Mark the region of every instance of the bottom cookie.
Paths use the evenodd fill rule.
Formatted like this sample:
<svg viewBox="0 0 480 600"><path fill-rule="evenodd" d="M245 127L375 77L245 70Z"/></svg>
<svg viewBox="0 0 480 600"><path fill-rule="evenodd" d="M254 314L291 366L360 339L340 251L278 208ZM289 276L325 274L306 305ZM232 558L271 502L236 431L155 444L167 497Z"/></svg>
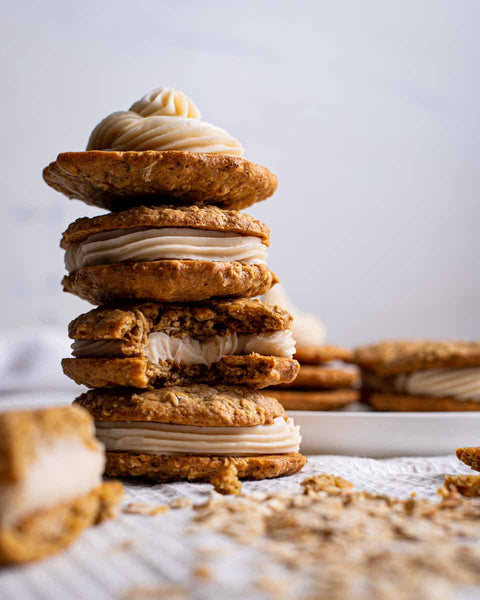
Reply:
<svg viewBox="0 0 480 600"><path fill-rule="evenodd" d="M269 389L265 392L275 398L281 403L286 410L332 410L339 409L359 400L359 392L352 389L342 389L326 391L301 391Z"/></svg>
<svg viewBox="0 0 480 600"><path fill-rule="evenodd" d="M458 459L464 463L472 468L473 470L480 471L480 447L467 447L463 448L458 448L456 451L456 455Z"/></svg>
<svg viewBox="0 0 480 600"><path fill-rule="evenodd" d="M302 364L317 365L321 365L327 362L336 360L347 361L351 358L351 350L342 347L330 345L307 345L297 344L296 352L294 358Z"/></svg>
<svg viewBox="0 0 480 600"><path fill-rule="evenodd" d="M358 373L351 368L347 369L343 368L327 367L315 365L304 365L302 364L295 379L289 383L283 383L275 386L276 389L283 389L306 390L312 391L315 390L329 390L349 388L358 382L359 378Z"/></svg>
<svg viewBox="0 0 480 600"><path fill-rule="evenodd" d="M112 452L106 452L107 459L105 473L110 476L121 477L141 477L158 482L185 480L190 481L210 481L226 463L234 464L239 479L263 479L295 474L305 465L307 459L299 453L237 457L178 455L159 455L136 453Z"/></svg>
<svg viewBox="0 0 480 600"><path fill-rule="evenodd" d="M454 398L438 398L396 394L380 393L366 393L362 399L376 410L381 411L418 412L469 411L480 411L480 403L472 400L458 400Z"/></svg>
<svg viewBox="0 0 480 600"><path fill-rule="evenodd" d="M71 502L47 509L37 511L14 525L0 525L0 564L11 564L22 563L37 560L58 552L73 543L83 530L91 525L99 523L114 516L118 505L123 494L123 486L118 482L106 482L94 489L86 495L80 497Z"/></svg>

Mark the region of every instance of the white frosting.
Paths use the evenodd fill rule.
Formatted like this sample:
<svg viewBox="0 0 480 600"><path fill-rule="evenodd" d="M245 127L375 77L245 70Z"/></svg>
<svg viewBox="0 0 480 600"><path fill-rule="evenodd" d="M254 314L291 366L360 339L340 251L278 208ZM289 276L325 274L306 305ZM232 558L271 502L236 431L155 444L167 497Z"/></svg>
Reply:
<svg viewBox="0 0 480 600"><path fill-rule="evenodd" d="M37 448L34 460L28 465L26 474L21 481L0 486L0 520L2 524L13 524L38 510L56 506L62 503L70 501L89 492L101 483L105 460L102 447L98 444L96 449L89 448L80 440L69 437L59 437L50 444L43 444Z"/></svg>
<svg viewBox="0 0 480 600"><path fill-rule="evenodd" d="M110 422L96 421L97 437L104 445L107 451L139 452L150 454L175 455L179 454L198 455L217 455L240 456L254 454L271 454L297 452L301 441L299 426L295 426L291 417L287 420L278 416L271 425L261 425L253 427L205 427L145 422Z"/></svg>
<svg viewBox="0 0 480 600"><path fill-rule="evenodd" d="M129 110L143 117L159 116L182 117L196 119L201 119L201 114L197 107L184 93L173 88L157 88L146 95L131 106Z"/></svg>
<svg viewBox="0 0 480 600"><path fill-rule="evenodd" d="M128 261L145 262L166 259L175 259L238 262L253 264L266 264L267 256L267 248L258 237L237 235L233 233L203 230L191 228L166 228L115 230L91 235L81 242L70 245L65 253L65 266L70 273L87 266L117 263Z"/></svg>
<svg viewBox="0 0 480 600"><path fill-rule="evenodd" d="M441 368L418 371L397 376L394 384L396 391L413 395L432 397L450 397L460 400L470 400L480 402L480 367L461 368Z"/></svg>
<svg viewBox="0 0 480 600"><path fill-rule="evenodd" d="M177 338L161 332L149 333L147 347L147 356L150 361L156 364L161 361L167 361L179 364L203 364L209 366L220 361L225 355L236 355L256 353L271 356L277 356L291 358L295 351L295 343L290 330L285 330L272 333L256 334L230 334L223 336L213 336L203 340L199 340L192 337Z"/></svg>
<svg viewBox="0 0 480 600"><path fill-rule="evenodd" d="M262 297L262 301L278 305L290 312L293 316L292 333L298 347L310 345L321 345L325 343L326 335L326 331L322 322L315 314L303 312L292 304L284 288L279 283L273 287Z"/></svg>
<svg viewBox="0 0 480 600"><path fill-rule="evenodd" d="M118 111L105 118L96 126L91 135L86 150L144 151L149 150L163 151L170 150L241 156L244 151L240 143L223 129L201 120L200 112L190 99L182 93L171 88L160 88L148 94L132 105L129 111Z"/></svg>
<svg viewBox="0 0 480 600"><path fill-rule="evenodd" d="M117 340L108 339L104 340L76 340L71 345L73 355L78 358L91 357L113 356L117 354L121 351L122 344L122 340Z"/></svg>

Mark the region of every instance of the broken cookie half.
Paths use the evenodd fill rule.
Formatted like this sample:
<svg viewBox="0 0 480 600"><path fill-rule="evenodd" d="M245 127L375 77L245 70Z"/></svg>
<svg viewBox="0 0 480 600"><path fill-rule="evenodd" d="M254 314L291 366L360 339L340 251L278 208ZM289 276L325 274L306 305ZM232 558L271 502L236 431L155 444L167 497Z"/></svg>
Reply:
<svg viewBox="0 0 480 600"><path fill-rule="evenodd" d="M95 439L93 421L86 411L78 407L59 407L48 409L2 413L0 417L0 564L22 563L43 558L61 550L72 543L85 528L114 516L123 493L123 487L119 482L102 482L105 463L105 453L102 445Z"/></svg>
<svg viewBox="0 0 480 600"><path fill-rule="evenodd" d="M217 384L228 381L231 385L245 385L256 388L293 381L300 367L292 357L295 351L295 345L290 329L292 319L289 313L279 307L251 299L217 300L194 304L164 304L154 303L118 304L100 307L80 316L70 324L69 335L75 341L72 345L74 358L65 358L62 363L64 372L78 383L94 388L122 386L140 388L158 388L171 385L189 385L195 383Z"/></svg>

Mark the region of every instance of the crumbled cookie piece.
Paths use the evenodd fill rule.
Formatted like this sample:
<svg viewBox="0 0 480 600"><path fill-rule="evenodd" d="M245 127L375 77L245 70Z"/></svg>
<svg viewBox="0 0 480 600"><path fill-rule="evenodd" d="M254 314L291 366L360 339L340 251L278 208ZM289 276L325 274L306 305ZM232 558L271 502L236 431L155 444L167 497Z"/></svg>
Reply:
<svg viewBox="0 0 480 600"><path fill-rule="evenodd" d="M324 491L330 494L335 494L339 492L339 490L353 489L353 484L339 476L329 475L331 474L323 473L322 474L313 476L304 480L301 484L304 489L304 494L309 494L309 492L317 492Z"/></svg>
<svg viewBox="0 0 480 600"><path fill-rule="evenodd" d="M207 580L213 580L214 576L212 571L208 564L204 563L198 563L194 568L192 572L194 577L198 579Z"/></svg>
<svg viewBox="0 0 480 600"><path fill-rule="evenodd" d="M165 513L169 510L169 505L159 505L157 506L145 503L128 503L123 510L124 513L131 514L137 514L144 515L153 516Z"/></svg>
<svg viewBox="0 0 480 600"><path fill-rule="evenodd" d="M242 496L234 499L215 496L204 504L196 506L193 521L196 525L227 535L242 543L250 545L266 553L269 566L295 573L291 581L285 580L284 598L300 597L296 587L301 580L311 592L308 597L324 600L370 600L409 600L413 599L434 600L452 597L463 585L480 585L480 550L475 546L466 546L464 541L480 539L480 500L476 498L467 499L458 493L449 493L437 502L411 497L405 500L354 490L351 484L340 477L323 473L303 481L304 494L274 494L263 496ZM272 588L271 597L277 597Z"/></svg>
<svg viewBox="0 0 480 600"><path fill-rule="evenodd" d="M224 495L236 495L240 494L242 485L238 477L238 472L234 463L230 462L222 467L210 481L210 482L214 487L215 491Z"/></svg>
<svg viewBox="0 0 480 600"><path fill-rule="evenodd" d="M464 447L462 448L457 448L456 453L457 458L464 463L471 467L473 470L480 471L480 447Z"/></svg>
<svg viewBox="0 0 480 600"><path fill-rule="evenodd" d="M174 499L170 501L169 505L171 509L175 509L188 508L192 506L192 501L189 499L185 497L180 497Z"/></svg>
<svg viewBox="0 0 480 600"><path fill-rule="evenodd" d="M164 584L166 585L153 586L149 587L145 586L135 586L128 591L122 598L122 600L187 600L191 597L187 590L184 586L173 584Z"/></svg>
<svg viewBox="0 0 480 600"><path fill-rule="evenodd" d="M459 475L446 475L443 486L439 488L438 493L445 498L449 496L453 492L468 497L480 497L480 475L461 474Z"/></svg>

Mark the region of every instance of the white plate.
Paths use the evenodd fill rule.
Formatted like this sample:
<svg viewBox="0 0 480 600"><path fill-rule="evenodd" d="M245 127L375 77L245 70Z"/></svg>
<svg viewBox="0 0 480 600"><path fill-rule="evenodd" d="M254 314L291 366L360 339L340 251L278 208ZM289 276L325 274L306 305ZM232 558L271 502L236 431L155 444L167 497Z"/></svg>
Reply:
<svg viewBox="0 0 480 600"><path fill-rule="evenodd" d="M430 456L452 454L458 446L480 446L480 412L462 412L400 413L380 412L288 411L293 418L296 424L300 425L302 438L301 451L306 454L330 454L369 457L376 458L399 456Z"/></svg>

